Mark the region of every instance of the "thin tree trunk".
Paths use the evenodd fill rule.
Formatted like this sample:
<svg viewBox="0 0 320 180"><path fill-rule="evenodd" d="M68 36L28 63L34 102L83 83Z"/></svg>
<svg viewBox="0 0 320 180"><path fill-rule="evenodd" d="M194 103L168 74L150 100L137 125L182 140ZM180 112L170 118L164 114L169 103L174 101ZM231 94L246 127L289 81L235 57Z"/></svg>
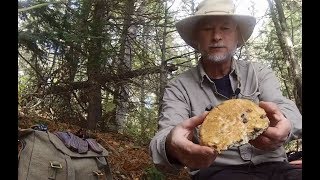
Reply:
<svg viewBox="0 0 320 180"><path fill-rule="evenodd" d="M280 74L281 77L285 77L283 70L283 69L280 64L279 61L281 61L277 59L277 60L274 61L276 66L279 70ZM288 86L286 79L283 81L285 87L285 91L286 91L289 98L291 99L292 97L292 95Z"/></svg>
<svg viewBox="0 0 320 180"><path fill-rule="evenodd" d="M101 99L102 101L101 92L101 86L98 81L101 75L101 58L102 42L101 38L92 38L89 43L89 53L88 62L87 66L88 80L92 85L88 93L88 118L87 116L88 124L88 129L96 129L97 122L101 121L102 113L102 108ZM92 31L91 37L102 37L102 30L103 32L102 24L106 10L105 6L104 1L98 0L93 0L93 8L94 8L92 16L93 20L91 25Z"/></svg>
<svg viewBox="0 0 320 180"><path fill-rule="evenodd" d="M165 9L164 19L163 32L162 36L161 53L161 58L160 83L159 93L158 98L158 102L161 102L163 97L164 90L167 83L167 77L168 73L166 69L167 65L166 56L166 41L167 31L168 17L168 13L167 2L166 0L164 9ZM160 106L159 111L160 113L161 108Z"/></svg>
<svg viewBox="0 0 320 180"><path fill-rule="evenodd" d="M130 0L126 0L126 4L123 30L121 39L120 56L120 60L119 71L122 72L129 71L133 68L131 66L132 56L132 40L134 39L136 35L136 31L137 27L135 25L131 25L132 17L134 10L134 1ZM118 91L121 95L120 99L118 99L118 100L115 119L117 127L117 131L121 133L122 132L126 122L126 117L128 113L129 103L129 86L128 84L120 83L118 87Z"/></svg>
<svg viewBox="0 0 320 180"><path fill-rule="evenodd" d="M269 5L271 12L272 19L274 23L279 43L283 53L285 61L289 69L289 76L292 77L292 80L295 86L293 90L294 91L295 99L297 105L301 112L302 108L302 86L301 69L299 65L297 60L294 55L294 51L292 41L290 37L285 18L284 13L281 2L278 0L274 0L276 8L276 13L273 4L270 0L268 0ZM278 15L278 18L275 16Z"/></svg>
<svg viewBox="0 0 320 180"><path fill-rule="evenodd" d="M140 96L140 112L139 114L141 127L141 131L140 136L142 140L145 136L146 138L146 133L145 129L147 128L146 125L147 124L146 119L145 102L145 88L144 77L142 76L139 78L141 79Z"/></svg>
<svg viewBox="0 0 320 180"><path fill-rule="evenodd" d="M193 15L195 12L195 1L193 0L191 0L191 11ZM199 52L195 51L195 61L197 62L199 58Z"/></svg>
<svg viewBox="0 0 320 180"><path fill-rule="evenodd" d="M140 117L141 131L140 136L142 140L145 139L146 135L146 129L149 125L150 120L151 119L147 118L146 106L145 108L146 90L145 91L146 86L146 82L145 80L147 76L147 75L145 76L141 76L140 79L141 84L140 91ZM145 26L144 25L142 34L143 38L143 43L142 45L143 49L142 54L142 58L147 57L147 50L149 42L148 44L149 39L147 35L150 33L150 28L149 26ZM146 9L145 4L146 1L143 1L138 10L138 11L140 14L144 14ZM144 23L146 22L146 18L142 17L139 20L139 22L143 22Z"/></svg>

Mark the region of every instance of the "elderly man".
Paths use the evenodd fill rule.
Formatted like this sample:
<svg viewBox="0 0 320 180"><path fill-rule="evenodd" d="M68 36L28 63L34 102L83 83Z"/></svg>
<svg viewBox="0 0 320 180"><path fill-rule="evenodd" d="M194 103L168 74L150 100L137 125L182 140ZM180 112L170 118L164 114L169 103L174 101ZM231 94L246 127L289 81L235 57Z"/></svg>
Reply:
<svg viewBox="0 0 320 180"><path fill-rule="evenodd" d="M227 180L238 179L301 179L301 168L296 168L288 163L287 157L283 144L302 136L302 116L294 103L282 95L279 82L272 70L259 63L234 59L235 50L244 45L252 33L256 22L254 17L245 15L238 15L234 13L235 7L232 0L204 0L199 4L194 15L181 20L176 25L178 31L183 40L201 54L198 65L183 73L168 83L162 99L158 131L150 143L150 151L155 165L160 169L164 168L175 170L184 167L188 168L193 179L222 179ZM244 98L252 100L265 110L270 121L270 126L258 138L238 147L232 147L218 155L212 148L199 145L198 127L203 121L208 113L205 109L209 105L214 107L231 98Z"/></svg>

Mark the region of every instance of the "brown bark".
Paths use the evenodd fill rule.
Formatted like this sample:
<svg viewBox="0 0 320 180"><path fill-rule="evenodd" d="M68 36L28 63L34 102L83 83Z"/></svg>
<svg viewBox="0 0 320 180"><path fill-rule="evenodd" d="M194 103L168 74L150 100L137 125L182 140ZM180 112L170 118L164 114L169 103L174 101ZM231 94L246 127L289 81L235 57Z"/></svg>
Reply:
<svg viewBox="0 0 320 180"><path fill-rule="evenodd" d="M101 75L101 57L102 43L100 38L94 38L89 41L89 46L88 48L89 52L87 68L88 78L88 82L92 84L89 92L88 90L88 95L89 99L88 104L88 118L87 116L88 124L88 129L95 129L98 121L100 121L102 116L102 108L101 99L102 101L101 92L101 85L97 80ZM102 35L102 23L101 23L104 19L105 12L106 10L106 6L105 1L97 0L93 0L93 8L94 8L92 16L93 20L91 25L92 33L92 37L98 37Z"/></svg>

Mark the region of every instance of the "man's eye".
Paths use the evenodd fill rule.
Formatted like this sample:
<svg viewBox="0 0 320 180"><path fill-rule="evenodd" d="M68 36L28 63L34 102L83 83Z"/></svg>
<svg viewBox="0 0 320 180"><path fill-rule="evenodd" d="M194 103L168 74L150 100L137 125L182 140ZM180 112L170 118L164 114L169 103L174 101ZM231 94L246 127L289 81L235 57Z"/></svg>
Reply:
<svg viewBox="0 0 320 180"><path fill-rule="evenodd" d="M209 31L213 29L210 27L205 27L203 28L202 29L202 30L207 31Z"/></svg>
<svg viewBox="0 0 320 180"><path fill-rule="evenodd" d="M229 30L231 28L229 27L222 27L223 30Z"/></svg>

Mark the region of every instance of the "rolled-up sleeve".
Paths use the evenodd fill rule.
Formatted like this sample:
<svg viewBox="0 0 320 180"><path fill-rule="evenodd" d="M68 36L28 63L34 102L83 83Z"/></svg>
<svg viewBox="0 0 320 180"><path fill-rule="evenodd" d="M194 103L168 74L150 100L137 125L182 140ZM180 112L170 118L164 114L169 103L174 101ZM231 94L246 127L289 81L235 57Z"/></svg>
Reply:
<svg viewBox="0 0 320 180"><path fill-rule="evenodd" d="M259 76L259 82L260 100L273 102L277 104L285 117L291 122L291 131L287 141L288 142L292 140L297 139L302 137L302 116L299 110L294 102L287 98L283 96L281 89L280 83L277 78L273 71L269 68L264 66L259 66L255 69L257 69Z"/></svg>
<svg viewBox="0 0 320 180"><path fill-rule="evenodd" d="M177 81L173 81L167 85L165 89L161 106L161 111L159 119L158 127L158 131L150 142L149 149L154 163L158 169L167 168L166 170L175 171L179 170L183 166L179 163L175 164L170 163L166 154L165 144L167 136L173 127L174 127L178 124L184 120L189 118L189 114L190 108L187 101L189 101L185 98L185 94L180 90L184 88Z"/></svg>

